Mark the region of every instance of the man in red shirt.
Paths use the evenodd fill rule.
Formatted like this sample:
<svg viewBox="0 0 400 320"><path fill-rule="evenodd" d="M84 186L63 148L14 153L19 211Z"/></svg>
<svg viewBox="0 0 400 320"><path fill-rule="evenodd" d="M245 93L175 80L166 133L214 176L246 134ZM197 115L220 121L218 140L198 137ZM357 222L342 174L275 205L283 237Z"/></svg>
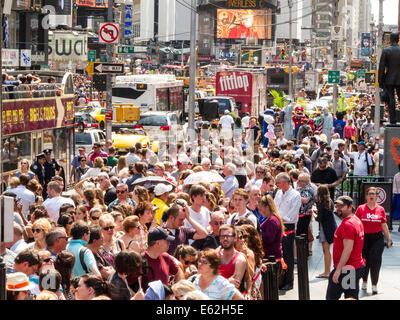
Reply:
<svg viewBox="0 0 400 320"><path fill-rule="evenodd" d="M326 296L326 300L338 300L344 292L345 298L353 298L358 300L359 288L359 282L365 269L365 261L362 256L362 252L364 241L364 228L360 219L353 214L353 201L351 197L346 196L342 196L337 199L335 203L337 214L342 220L334 235L333 252L333 258L334 268L329 277L329 281Z"/></svg>
<svg viewBox="0 0 400 320"><path fill-rule="evenodd" d="M101 150L101 144L99 143L94 143L93 148L93 149L88 155L89 162L87 163L89 166L93 166L94 160L98 157L107 158L108 156L108 154Z"/></svg>
<svg viewBox="0 0 400 320"><path fill-rule="evenodd" d="M173 257L167 253L170 243L176 238L168 234L167 230L160 227L155 227L148 234L148 248L142 257L147 260L148 267L146 280L142 278L142 287L146 289L149 282L160 280L163 284L168 284L170 276L174 276L174 281L175 283L184 278L183 273L179 267L174 257Z"/></svg>

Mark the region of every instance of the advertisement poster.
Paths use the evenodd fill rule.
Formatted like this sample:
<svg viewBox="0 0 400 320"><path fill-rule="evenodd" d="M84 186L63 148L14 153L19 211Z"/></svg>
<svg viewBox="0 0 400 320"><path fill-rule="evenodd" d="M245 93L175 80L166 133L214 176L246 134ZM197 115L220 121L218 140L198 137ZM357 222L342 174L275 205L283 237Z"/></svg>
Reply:
<svg viewBox="0 0 400 320"><path fill-rule="evenodd" d="M369 33L362 33L361 38L361 56L370 56L371 42L371 34Z"/></svg>
<svg viewBox="0 0 400 320"><path fill-rule="evenodd" d="M217 39L243 39L247 38L260 39L271 39L272 33L272 15L271 10L237 10L217 9Z"/></svg>

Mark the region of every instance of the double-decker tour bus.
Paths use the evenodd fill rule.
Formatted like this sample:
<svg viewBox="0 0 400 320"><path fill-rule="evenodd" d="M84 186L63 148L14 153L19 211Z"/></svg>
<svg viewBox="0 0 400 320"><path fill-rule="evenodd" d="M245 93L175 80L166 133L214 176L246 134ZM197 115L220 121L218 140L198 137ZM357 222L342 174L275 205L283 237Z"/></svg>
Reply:
<svg viewBox="0 0 400 320"><path fill-rule="evenodd" d="M63 71L20 71L7 72L7 74L16 76L20 74L34 74L40 78L41 82L34 84L21 84L17 86L2 84L2 147L3 181L7 184L10 177L20 169L21 159L28 159L30 164L36 160L36 156L45 149L52 149L52 155L64 169L64 176L68 178L74 151L74 114L75 106L74 99L73 74Z"/></svg>
<svg viewBox="0 0 400 320"><path fill-rule="evenodd" d="M140 112L153 111L176 111L180 113L183 112L184 104L184 84L182 80L177 80L174 75L167 74L141 75L117 76L112 89L112 104L132 104L140 107Z"/></svg>

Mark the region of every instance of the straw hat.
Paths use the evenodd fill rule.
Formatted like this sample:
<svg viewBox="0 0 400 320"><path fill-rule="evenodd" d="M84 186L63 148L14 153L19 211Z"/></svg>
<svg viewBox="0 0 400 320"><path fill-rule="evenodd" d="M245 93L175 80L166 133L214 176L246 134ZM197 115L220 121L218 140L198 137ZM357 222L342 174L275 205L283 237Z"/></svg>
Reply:
<svg viewBox="0 0 400 320"><path fill-rule="evenodd" d="M28 276L24 273L20 272L16 272L8 275L6 284L7 290L12 291L24 291L31 290L35 287L34 283L30 282Z"/></svg>

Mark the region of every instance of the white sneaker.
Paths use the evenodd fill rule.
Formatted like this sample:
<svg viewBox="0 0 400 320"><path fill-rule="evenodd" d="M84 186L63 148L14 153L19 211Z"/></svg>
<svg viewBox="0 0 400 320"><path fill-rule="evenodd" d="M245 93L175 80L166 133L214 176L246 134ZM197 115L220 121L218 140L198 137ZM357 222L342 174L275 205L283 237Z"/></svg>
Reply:
<svg viewBox="0 0 400 320"><path fill-rule="evenodd" d="M365 291L367 290L367 282L363 282L362 285L361 289Z"/></svg>
<svg viewBox="0 0 400 320"><path fill-rule="evenodd" d="M372 289L372 293L373 295L378 294L377 286L374 286L373 284Z"/></svg>

